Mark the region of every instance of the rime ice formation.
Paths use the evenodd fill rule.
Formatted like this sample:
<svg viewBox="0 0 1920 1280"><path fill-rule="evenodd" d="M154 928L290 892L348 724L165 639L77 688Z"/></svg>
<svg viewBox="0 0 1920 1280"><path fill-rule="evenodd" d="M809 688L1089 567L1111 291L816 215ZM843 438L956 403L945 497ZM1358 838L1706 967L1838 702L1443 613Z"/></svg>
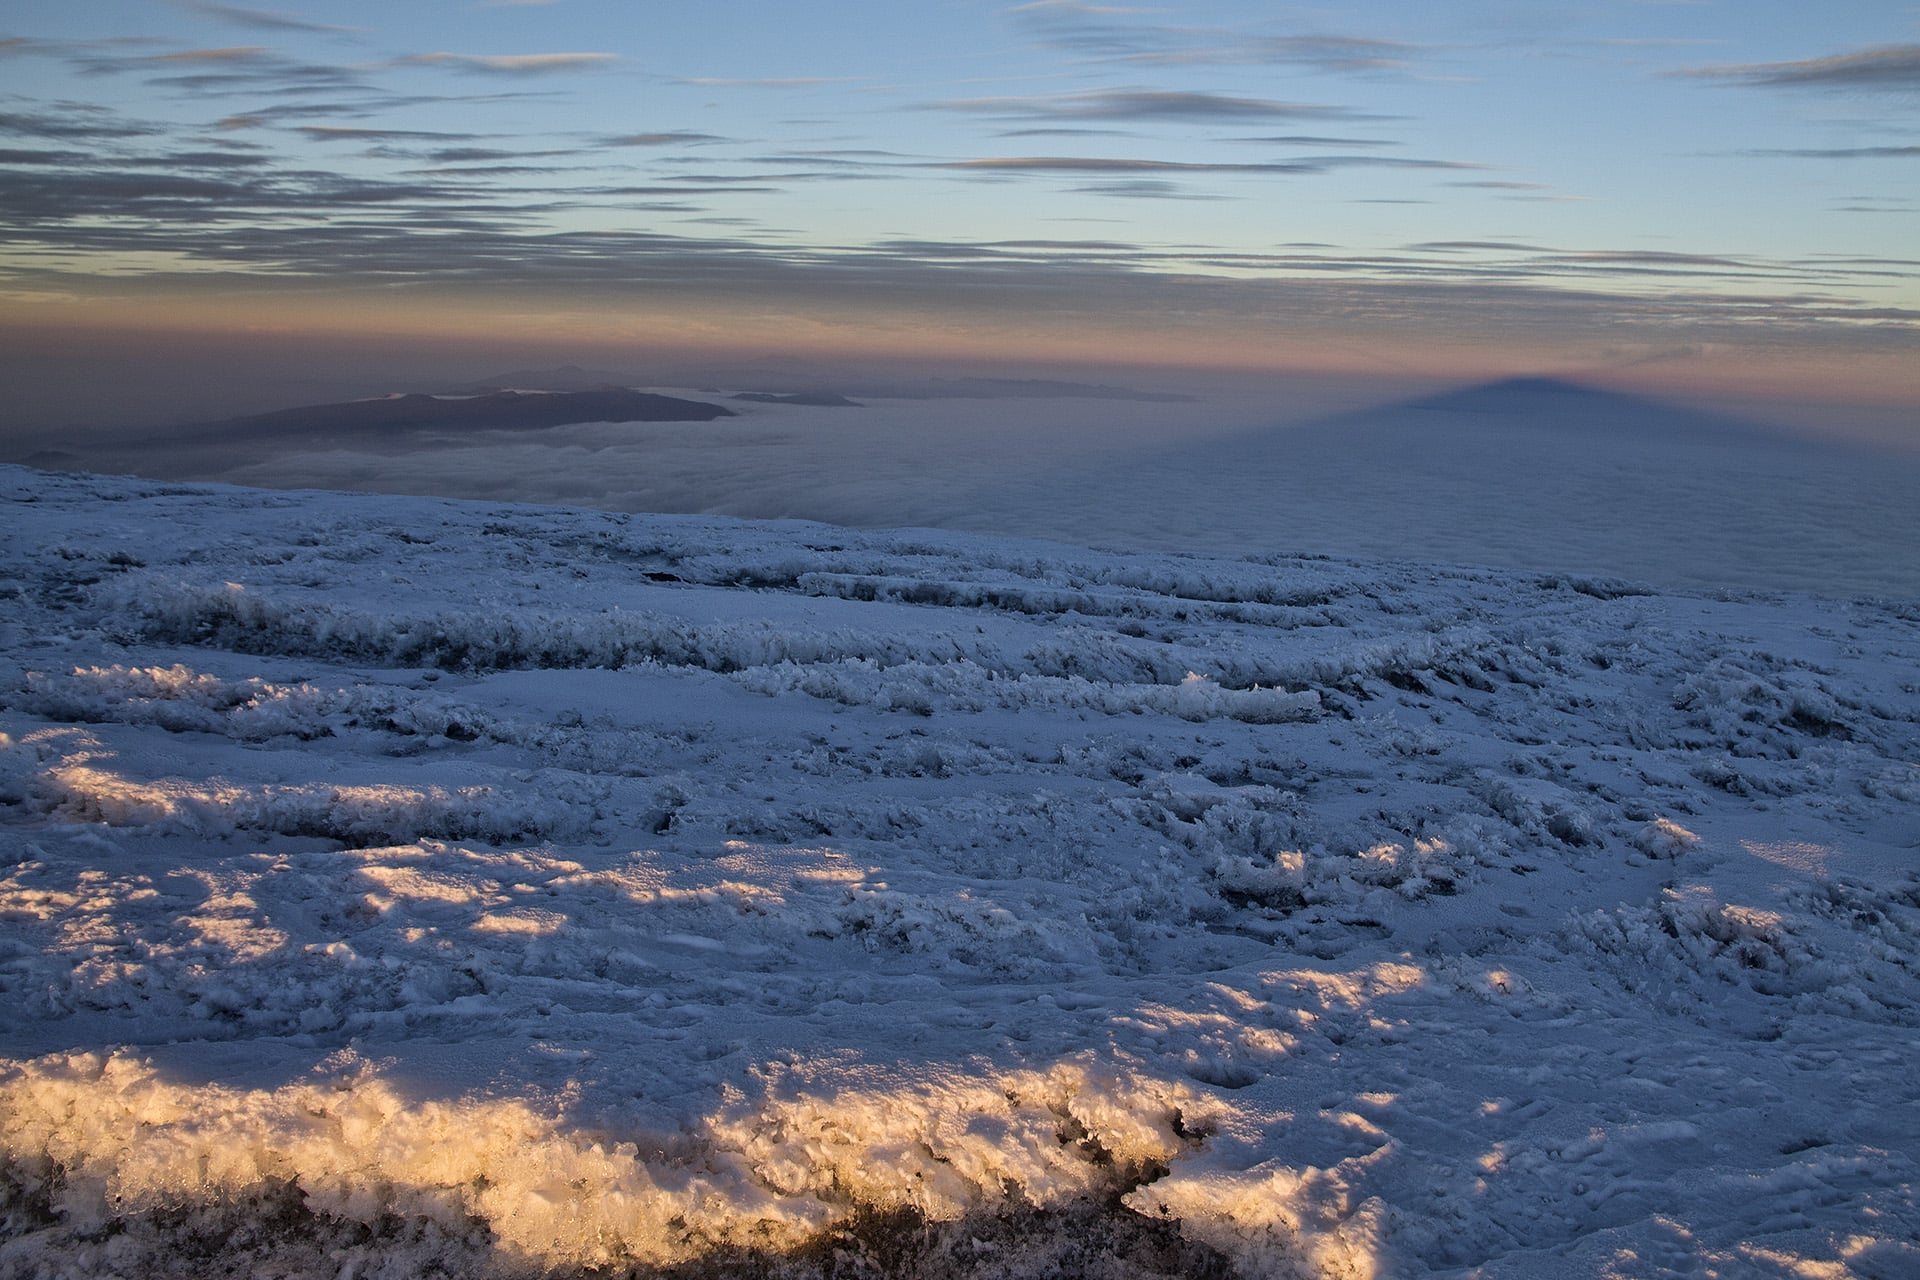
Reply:
<svg viewBox="0 0 1920 1280"><path fill-rule="evenodd" d="M531 1274L734 1259L801 1269L901 1222L899 1248L941 1249L942 1274L1095 1273L1126 1232L1171 1275L1899 1275L1920 1268L1914 1043L1920 1007L1920 611L1909 601L1658 594L1618 580L1277 556L1248 560L1095 551L958 534L163 484L6 470L0 593L0 1275L186 1274L213 1261L282 1275Z"/></svg>

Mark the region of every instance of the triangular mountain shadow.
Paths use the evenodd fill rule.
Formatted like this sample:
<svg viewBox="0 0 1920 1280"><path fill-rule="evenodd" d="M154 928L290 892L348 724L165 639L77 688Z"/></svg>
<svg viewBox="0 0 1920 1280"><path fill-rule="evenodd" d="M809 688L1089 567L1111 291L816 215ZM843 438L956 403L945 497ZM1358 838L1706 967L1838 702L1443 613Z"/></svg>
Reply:
<svg viewBox="0 0 1920 1280"><path fill-rule="evenodd" d="M1318 426L1349 428L1376 425L1409 425L1424 417L1428 426L1458 428L1468 421L1491 428L1523 429L1529 432L1598 434L1617 439L1635 436L1654 436L1671 441L1689 439L1704 443L1726 443L1738 440L1787 442L1798 438L1770 425L1699 410L1642 396L1549 377L1517 377L1450 390L1423 398L1352 412L1298 429L1310 432Z"/></svg>
<svg viewBox="0 0 1920 1280"><path fill-rule="evenodd" d="M1407 402L1412 407L1452 411L1530 412L1557 409L1576 412L1653 403L1641 397L1557 378L1541 376L1522 376L1461 387Z"/></svg>
<svg viewBox="0 0 1920 1280"><path fill-rule="evenodd" d="M1429 560L1620 576L1664 584L1835 589L1835 565L1844 565L1849 590L1884 590L1904 580L1920 537L1920 459L1792 435L1769 426L1554 379L1523 377L1302 422L1173 444L1097 470L1032 477L1000 504L1046 514L1029 531L1070 540L1088 526L1124 544L1236 554L1291 552Z"/></svg>

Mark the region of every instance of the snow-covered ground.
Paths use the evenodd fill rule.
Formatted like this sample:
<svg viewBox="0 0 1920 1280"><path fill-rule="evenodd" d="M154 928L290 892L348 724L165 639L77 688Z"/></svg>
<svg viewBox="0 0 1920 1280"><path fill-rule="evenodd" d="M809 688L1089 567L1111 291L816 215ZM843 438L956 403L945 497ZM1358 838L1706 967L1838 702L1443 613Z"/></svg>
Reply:
<svg viewBox="0 0 1920 1280"><path fill-rule="evenodd" d="M0 470L0 1276L513 1274L686 1265L678 1274L1911 1276L1920 1272L1920 606L1906 599L1655 593L1615 579L1274 555L1251 560L1089 550L971 535L167 484Z"/></svg>

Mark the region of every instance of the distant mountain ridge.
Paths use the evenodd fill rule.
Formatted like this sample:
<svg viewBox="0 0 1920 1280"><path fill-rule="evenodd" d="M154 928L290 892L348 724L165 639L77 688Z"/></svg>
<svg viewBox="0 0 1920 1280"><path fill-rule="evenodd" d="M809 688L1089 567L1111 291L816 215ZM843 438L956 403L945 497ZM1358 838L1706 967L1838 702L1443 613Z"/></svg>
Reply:
<svg viewBox="0 0 1920 1280"><path fill-rule="evenodd" d="M611 372L568 365L546 370L520 370L444 387L445 394L483 394L502 390L566 392L647 386L701 388L738 399L837 407L853 407L847 397L916 400L965 399L1090 399L1189 404L1199 397L1182 393L1146 391L1121 386L1050 379L1023 379L971 376L878 378L856 372L820 373L770 372L752 367L699 365L662 368L644 374Z"/></svg>
<svg viewBox="0 0 1920 1280"><path fill-rule="evenodd" d="M204 424L197 434L204 436L266 436L287 433L345 436L384 435L435 427L481 430L542 429L589 422L693 422L733 416L733 411L718 405L614 387L570 392L493 391L475 395L449 397L410 393L372 399L291 408Z"/></svg>

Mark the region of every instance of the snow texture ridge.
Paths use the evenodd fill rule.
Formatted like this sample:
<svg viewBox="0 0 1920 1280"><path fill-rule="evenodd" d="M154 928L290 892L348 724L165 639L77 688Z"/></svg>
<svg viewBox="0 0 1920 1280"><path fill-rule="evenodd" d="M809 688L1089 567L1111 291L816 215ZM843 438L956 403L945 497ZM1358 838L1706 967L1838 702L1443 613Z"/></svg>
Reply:
<svg viewBox="0 0 1920 1280"><path fill-rule="evenodd" d="M1300 557L1219 558L1098 551L969 535L166 484L0 469L9 522L0 557L0 1276L521 1275L1907 1276L1920 1270L1920 1103L1911 1069L1920 993L1920 614L1904 600L1664 594L1618 580Z"/></svg>

